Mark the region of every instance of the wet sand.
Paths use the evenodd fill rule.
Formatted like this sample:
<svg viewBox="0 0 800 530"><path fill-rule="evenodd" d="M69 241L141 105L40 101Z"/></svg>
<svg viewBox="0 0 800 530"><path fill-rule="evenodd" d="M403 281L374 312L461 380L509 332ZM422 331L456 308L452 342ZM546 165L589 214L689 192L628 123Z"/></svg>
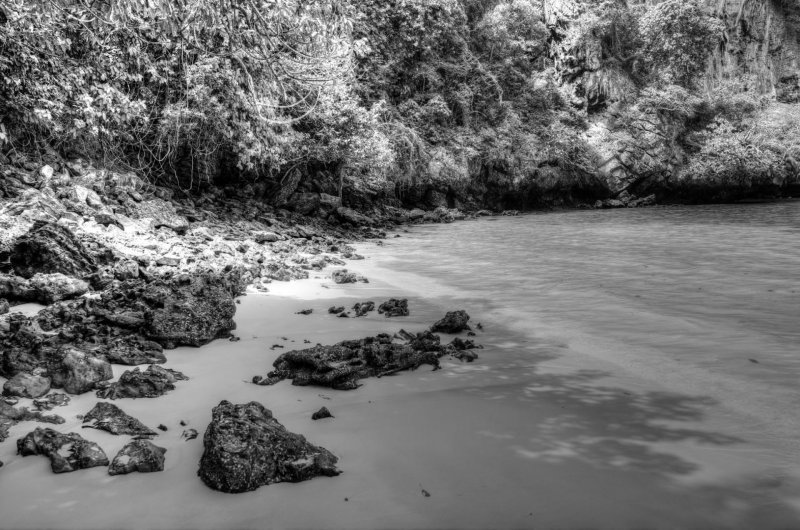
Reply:
<svg viewBox="0 0 800 530"><path fill-rule="evenodd" d="M15 456L15 441L38 425L28 422L15 426L0 449L0 528L648 528L790 528L800 526L800 468L785 468L783 441L760 436L757 422L748 431L749 418L702 394L687 394L660 383L657 376L643 377L605 360L586 356L550 339L538 339L491 322L476 339L486 347L471 365L443 358L443 369L435 372L427 367L385 378L364 380L362 389L344 392L314 387L294 387L285 381L269 388L250 384L253 375L264 375L281 352L304 347L303 339L324 344L402 329L421 331L450 309L465 308L477 323L483 318L466 300L415 295L390 276L375 270L368 260L349 267L373 279L369 284L338 286L324 278L273 284L272 293L243 296L236 317L238 342L216 341L200 349L182 348L168 352L168 366L192 378L164 397L113 402L152 428L164 423L169 429L153 442L167 448L165 472L109 477L104 467L57 475L51 474L47 458ZM336 453L343 475L295 484L275 484L247 494L230 495L209 490L196 475L211 409L224 398L235 403L260 400L287 428ZM111 459L130 438L81 427L75 415L87 413L98 399L88 393L53 411L68 420L56 430L73 431L99 443ZM342 319L327 314L327 307L409 295L411 317L388 319L374 312L363 318ZM198 440L182 441L180 420L201 432ZM336 418L312 422L311 413L327 406ZM308 307L315 311L306 317L294 313ZM115 377L126 368L115 366Z"/></svg>

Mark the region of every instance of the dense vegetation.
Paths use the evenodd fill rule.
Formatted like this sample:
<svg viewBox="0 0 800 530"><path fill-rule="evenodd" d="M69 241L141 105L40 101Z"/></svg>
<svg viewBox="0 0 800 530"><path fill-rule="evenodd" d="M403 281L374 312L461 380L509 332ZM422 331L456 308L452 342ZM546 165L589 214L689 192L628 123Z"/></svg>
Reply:
<svg viewBox="0 0 800 530"><path fill-rule="evenodd" d="M796 180L800 155L800 114L794 97L775 103L776 86L741 65L722 70L708 67L732 36L730 22L697 0L630 1L532 0L2 0L0 4L0 147L7 157L47 153L94 158L193 190L214 182L251 181L279 204L299 188L336 193L345 187L391 187L428 183L459 201L515 202L523 205L670 191L677 195L692 189L749 189ZM784 1L785 25L796 24L793 3Z"/></svg>

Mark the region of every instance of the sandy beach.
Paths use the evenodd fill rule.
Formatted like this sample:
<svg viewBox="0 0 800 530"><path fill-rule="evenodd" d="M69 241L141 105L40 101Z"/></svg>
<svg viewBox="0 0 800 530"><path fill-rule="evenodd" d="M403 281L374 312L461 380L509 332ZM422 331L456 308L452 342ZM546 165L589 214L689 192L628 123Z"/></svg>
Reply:
<svg viewBox="0 0 800 530"><path fill-rule="evenodd" d="M368 379L354 391L292 386L287 380L269 388L250 383L252 376L265 374L279 354L309 342L325 344L397 330L422 331L456 303L459 297L419 296L420 285L401 287L410 279L376 267L368 260L347 265L372 279L368 284L335 285L324 272L306 280L272 283L270 293L248 293L237 308L237 342L218 340L200 348L169 350L167 366L191 377L162 398L113 401L150 427L167 426L153 441L167 450L164 472L110 477L103 467L54 476L45 457L16 457L14 441L34 428L33 422L17 424L0 448L0 508L2 528L644 528L773 528L796 520L797 512L786 499L786 474L775 480L776 499L745 482L733 490L721 485L749 478L763 463L767 445L746 444L732 433L743 430L742 418L724 409L625 373L600 359L582 356L551 340L537 340L488 320L476 339L485 346L473 364L442 358L442 371L426 367L379 379ZM342 475L294 484L274 484L243 495L210 491L196 475L211 409L224 398L236 404L259 400L290 430L337 454ZM130 438L83 428L76 416L85 413L99 400L91 392L54 411L67 419L57 430L77 433L100 444L111 458ZM327 313L327 307L410 295L411 316L390 319L373 312L362 318L338 318ZM687 474L686 466L709 464L720 473ZM311 414L324 405L336 418L312 422ZM187 442L180 437L185 428L197 428L201 437ZM478 323L482 318L466 301L461 304ZM302 309L314 309L311 315L295 314Z"/></svg>

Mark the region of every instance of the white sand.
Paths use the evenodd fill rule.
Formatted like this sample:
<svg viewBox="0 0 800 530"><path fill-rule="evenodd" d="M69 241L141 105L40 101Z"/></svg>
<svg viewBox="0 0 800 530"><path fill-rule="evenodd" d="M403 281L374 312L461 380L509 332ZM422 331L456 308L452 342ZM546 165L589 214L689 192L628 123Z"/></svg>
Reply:
<svg viewBox="0 0 800 530"><path fill-rule="evenodd" d="M696 407L714 411L713 405L691 402L650 380L610 385L598 373L607 366L588 358L583 366L563 365L559 374L539 369L565 351L563 347L491 325L477 339L486 346L475 363L465 364L444 360L443 369L434 373L428 367L387 378L365 380L362 389L345 392L280 383L268 388L248 383L253 375L264 375L281 352L304 347L303 339L326 344L385 331L422 330L453 306L431 287L431 297L411 296L411 317L388 320L375 312L364 318L341 319L327 314L327 307L407 295L401 277L342 287L320 279L274 285L269 294L250 294L242 299L237 316L239 342L217 341L200 349L182 348L168 352L168 366L191 377L166 396L150 400L118 400L114 403L153 429L162 423L170 428L153 442L167 448L165 472L110 477L103 467L54 476L45 457L16 457L14 441L38 425L30 422L15 426L0 451L0 528L715 528L788 528L798 522L800 472L770 467L770 444L732 441L724 425L742 429L741 419L693 414ZM289 429L330 450L339 457L342 476L263 487L252 493L233 495L210 491L196 476L204 433L213 408L222 398L237 403L259 400ZM111 459L130 438L81 427L75 415L87 413L98 399L89 393L54 411L68 419L58 430L78 432L101 445ZM180 420L201 432L197 441L182 441ZM310 415L324 404L336 418L312 422ZM352 263L350 268L370 276L370 261ZM295 315L295 311L313 307L312 316ZM482 320L466 303L459 306ZM268 349L273 344L286 345L286 349ZM126 368L115 366L116 377Z"/></svg>

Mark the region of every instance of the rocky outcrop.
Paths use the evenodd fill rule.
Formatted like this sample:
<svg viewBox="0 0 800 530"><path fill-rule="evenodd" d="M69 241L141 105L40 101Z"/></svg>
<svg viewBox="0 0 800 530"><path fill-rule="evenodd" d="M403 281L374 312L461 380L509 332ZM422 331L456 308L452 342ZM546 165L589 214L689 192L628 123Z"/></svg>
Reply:
<svg viewBox="0 0 800 530"><path fill-rule="evenodd" d="M155 445L148 440L138 439L140 440L134 440L125 445L114 458L109 468L109 475L115 475L126 474L134 472L146 473L163 471L164 467L166 449Z"/></svg>
<svg viewBox="0 0 800 530"><path fill-rule="evenodd" d="M77 237L68 229L58 224L40 221L35 223L29 232L17 240L11 252L10 261L16 273L24 278L31 278L37 273L59 273L80 278L86 277L97 271L100 261L97 257L97 253L91 253ZM99 253L105 254L105 249Z"/></svg>
<svg viewBox="0 0 800 530"><path fill-rule="evenodd" d="M98 444L86 440L76 433L63 434L48 428L36 428L35 430L17 441L17 451L21 456L40 455L46 456L50 459L52 472L57 473L62 473L100 466L107 466L109 462L107 456Z"/></svg>
<svg viewBox="0 0 800 530"><path fill-rule="evenodd" d="M264 406L257 402L235 405L223 400L212 412L212 420L204 434L204 450L200 463L199 476L206 485L213 489L230 493L252 491L262 486L282 482L299 482L319 476L335 476L341 473L336 466L338 458L325 449L311 444L302 436L287 431Z"/></svg>
<svg viewBox="0 0 800 530"><path fill-rule="evenodd" d="M431 328L431 332L456 333L470 329L468 322L470 318L468 314L463 310L456 310L458 311L447 312L444 318L436 322Z"/></svg>
<svg viewBox="0 0 800 530"><path fill-rule="evenodd" d="M393 298L381 304L378 308L378 312L388 317L409 316L408 299L395 299Z"/></svg>
<svg viewBox="0 0 800 530"><path fill-rule="evenodd" d="M332 280L337 284L343 284L361 282L368 283L368 280L364 277L353 272L350 272L346 269L340 269L332 272Z"/></svg>
<svg viewBox="0 0 800 530"><path fill-rule="evenodd" d="M0 297L21 302L34 302L47 305L59 301L78 297L89 291L90 286L86 281L64 275L60 273L48 274L37 273L31 279L26 279L19 276L7 275L0 275Z"/></svg>
<svg viewBox="0 0 800 530"><path fill-rule="evenodd" d="M163 352L163 347L158 343L133 334L132 336L120 337L112 340L108 344L105 354L106 359L113 364L117 364L134 366L148 364L160 364L165 363L167 359Z"/></svg>
<svg viewBox="0 0 800 530"><path fill-rule="evenodd" d="M15 396L27 398L38 398L47 394L50 389L50 379L40 375L34 375L22 372L16 375L4 383L3 388L3 394L9 396Z"/></svg>
<svg viewBox="0 0 800 530"><path fill-rule="evenodd" d="M328 387L340 390L351 390L359 387L359 380L363 378L390 375L403 370L415 369L424 364L432 365L435 369L439 369L439 357L455 352L451 346L441 345L439 336L426 331L415 335L403 332L394 338L386 333L358 340L347 340L331 346L318 345L307 349L285 352L274 363L275 370L268 373L266 377L256 376L253 380L256 384L270 385L286 379L291 379L293 385L312 385Z"/></svg>
<svg viewBox="0 0 800 530"><path fill-rule="evenodd" d="M96 396L106 399L137 398L155 398L175 389L175 382L181 380L189 380L186 376L180 372L155 365L151 365L143 373L138 367L124 372L120 377L118 381L111 384L107 387L98 391Z"/></svg>
<svg viewBox="0 0 800 530"><path fill-rule="evenodd" d="M103 430L115 435L148 436L155 436L157 433L146 426L134 417L128 415L115 405L107 402L98 402L88 413L84 415L83 423L87 423L92 422L88 425L83 425L83 428L91 428Z"/></svg>

